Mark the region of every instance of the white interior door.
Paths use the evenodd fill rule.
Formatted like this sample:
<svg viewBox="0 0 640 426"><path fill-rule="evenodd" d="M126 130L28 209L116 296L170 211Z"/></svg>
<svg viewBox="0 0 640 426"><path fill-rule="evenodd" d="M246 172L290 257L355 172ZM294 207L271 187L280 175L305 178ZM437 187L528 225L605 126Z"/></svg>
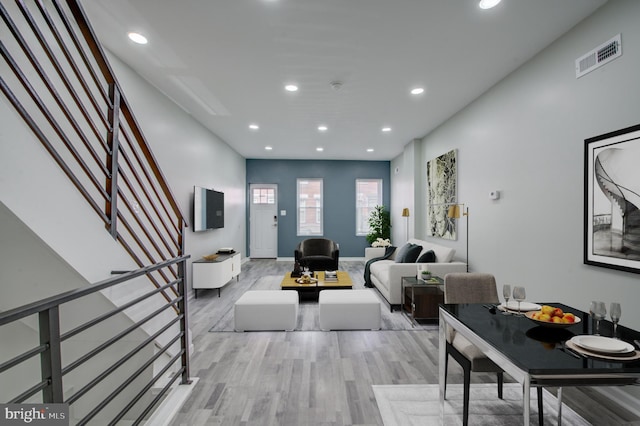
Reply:
<svg viewBox="0 0 640 426"><path fill-rule="evenodd" d="M250 184L250 258L277 258L277 236L278 232L277 197L277 185L273 184Z"/></svg>

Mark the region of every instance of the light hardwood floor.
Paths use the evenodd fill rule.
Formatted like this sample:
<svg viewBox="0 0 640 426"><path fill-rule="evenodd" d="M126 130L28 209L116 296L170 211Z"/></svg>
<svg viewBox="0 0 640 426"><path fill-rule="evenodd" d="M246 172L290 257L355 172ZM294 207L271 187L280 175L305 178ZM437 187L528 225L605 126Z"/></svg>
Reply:
<svg viewBox="0 0 640 426"><path fill-rule="evenodd" d="M191 359L191 375L200 379L191 397L182 408L172 425L383 425L371 386L378 384L434 384L438 382L438 335L436 330L378 331L337 331L252 332L242 333L209 331L220 311L234 299L235 280L222 289L220 298L216 290L200 291L197 300L190 293L189 318L195 349ZM599 394L590 389L569 389L563 391L565 402L594 425L640 425L640 418L602 399ZM243 264L240 279L253 282L261 276L285 274L292 263L269 260L252 260ZM350 272L353 280L362 283L363 262L340 262L341 268ZM461 369L451 360L449 383L462 383ZM472 383L496 381L494 374L472 374Z"/></svg>

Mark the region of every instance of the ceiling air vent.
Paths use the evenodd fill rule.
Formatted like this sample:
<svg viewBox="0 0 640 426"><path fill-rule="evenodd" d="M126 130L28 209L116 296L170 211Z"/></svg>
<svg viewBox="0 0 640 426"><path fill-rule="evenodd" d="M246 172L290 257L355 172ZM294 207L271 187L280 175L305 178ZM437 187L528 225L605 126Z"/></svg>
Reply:
<svg viewBox="0 0 640 426"><path fill-rule="evenodd" d="M622 55L621 36L619 33L617 36L579 58L575 61L576 75L576 79L596 69Z"/></svg>

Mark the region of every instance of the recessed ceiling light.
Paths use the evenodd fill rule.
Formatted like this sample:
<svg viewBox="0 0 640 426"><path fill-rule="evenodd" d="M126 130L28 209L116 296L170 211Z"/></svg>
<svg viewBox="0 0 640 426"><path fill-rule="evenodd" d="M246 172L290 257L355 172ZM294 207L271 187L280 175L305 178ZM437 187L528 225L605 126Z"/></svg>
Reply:
<svg viewBox="0 0 640 426"><path fill-rule="evenodd" d="M321 152L325 150L324 149L323 147L317 147L316 150L317 152Z"/></svg>
<svg viewBox="0 0 640 426"><path fill-rule="evenodd" d="M382 130L382 132L389 132L391 131L391 127L384 127L380 130Z"/></svg>
<svg viewBox="0 0 640 426"><path fill-rule="evenodd" d="M372 148L368 148L366 151L370 153L375 151L374 150L373 148Z"/></svg>
<svg viewBox="0 0 640 426"><path fill-rule="evenodd" d="M298 86L294 84L289 84L285 86L285 90L289 91L290 92L294 92L298 91Z"/></svg>
<svg viewBox="0 0 640 426"><path fill-rule="evenodd" d="M420 87L415 87L417 88L412 89L410 93L413 95L418 95L424 93L424 88Z"/></svg>
<svg viewBox="0 0 640 426"><path fill-rule="evenodd" d="M319 125L317 129L322 132L329 130L327 129L329 128L325 125Z"/></svg>
<svg viewBox="0 0 640 426"><path fill-rule="evenodd" d="M138 44L143 44L143 45L148 43L148 39L144 36L138 33L134 32L129 32L128 35L129 39Z"/></svg>
<svg viewBox="0 0 640 426"><path fill-rule="evenodd" d="M249 127L251 130L258 130L260 128L259 125L255 124L250 124Z"/></svg>
<svg viewBox="0 0 640 426"><path fill-rule="evenodd" d="M483 9L490 9L498 5L501 1L502 0L480 0L479 5L480 8Z"/></svg>
<svg viewBox="0 0 640 426"><path fill-rule="evenodd" d="M265 146L265 150L270 151L274 148L271 146Z"/></svg>

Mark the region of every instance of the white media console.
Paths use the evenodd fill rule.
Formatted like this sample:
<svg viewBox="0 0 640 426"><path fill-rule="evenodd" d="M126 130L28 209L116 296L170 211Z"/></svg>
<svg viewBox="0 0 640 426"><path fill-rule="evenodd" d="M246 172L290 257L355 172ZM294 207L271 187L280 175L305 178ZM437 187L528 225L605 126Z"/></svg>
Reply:
<svg viewBox="0 0 640 426"><path fill-rule="evenodd" d="M194 289L196 299L198 294L198 289L218 289L218 293L220 298L220 289L235 277L238 281L241 270L241 256L239 252L228 254L221 254L216 259L212 260L201 259L197 260L192 263L192 288Z"/></svg>

